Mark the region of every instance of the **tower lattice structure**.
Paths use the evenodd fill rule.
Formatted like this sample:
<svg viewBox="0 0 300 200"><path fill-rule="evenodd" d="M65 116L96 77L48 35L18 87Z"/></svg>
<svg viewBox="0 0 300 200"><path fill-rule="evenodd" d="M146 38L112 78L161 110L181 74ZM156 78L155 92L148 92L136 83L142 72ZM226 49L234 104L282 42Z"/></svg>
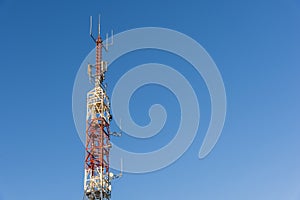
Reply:
<svg viewBox="0 0 300 200"><path fill-rule="evenodd" d="M107 62L102 60L102 49L108 47L103 45L103 41L100 35L100 20L99 18L98 30L98 34L97 38L94 38L90 29L90 34L96 45L96 64L94 65L88 64L88 74L91 81L94 85L94 88L87 93L87 100L86 131L86 141L85 148L86 152L85 157L84 186L84 194L86 199L93 200L109 200L111 196L111 180L118 177L111 172L110 173L109 157L111 145L110 138L111 135L110 130L110 122L112 118L110 111L110 102L103 82L105 78L105 73L107 70ZM91 23L92 25L92 18Z"/></svg>

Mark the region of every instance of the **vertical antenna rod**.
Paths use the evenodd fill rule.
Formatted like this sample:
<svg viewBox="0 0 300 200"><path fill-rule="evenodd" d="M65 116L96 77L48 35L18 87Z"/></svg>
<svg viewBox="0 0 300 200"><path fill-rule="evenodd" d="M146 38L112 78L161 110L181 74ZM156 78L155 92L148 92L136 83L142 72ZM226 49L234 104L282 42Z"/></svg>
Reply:
<svg viewBox="0 0 300 200"><path fill-rule="evenodd" d="M101 16L99 14L98 25L98 35L100 35L100 18Z"/></svg>
<svg viewBox="0 0 300 200"><path fill-rule="evenodd" d="M92 36L92 16L90 16L90 36Z"/></svg>

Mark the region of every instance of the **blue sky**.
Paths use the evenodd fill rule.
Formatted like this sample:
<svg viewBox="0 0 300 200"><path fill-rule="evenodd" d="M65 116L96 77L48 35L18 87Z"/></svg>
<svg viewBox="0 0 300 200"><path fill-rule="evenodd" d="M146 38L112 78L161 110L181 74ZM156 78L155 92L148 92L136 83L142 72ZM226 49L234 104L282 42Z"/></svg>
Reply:
<svg viewBox="0 0 300 200"><path fill-rule="evenodd" d="M226 199L243 200L300 200L300 194L300 123L300 96L298 90L300 83L300 0L248 1L194 1L134 1L104 1L100 0L80 1L40 1L0 0L0 48L1 58L0 89L1 93L0 106L1 114L0 139L0 200L34 199L81 199L83 194L83 170L84 148L77 134L72 117L72 90L76 74L84 57L95 47L89 37L89 16L101 14L103 32L109 32L112 28L116 33L135 28L149 26L165 27L184 33L199 42L210 54L218 66L223 78L227 94L227 117L221 138L209 156L202 160L198 160L198 152L210 119L210 107L209 94L203 81L188 65L178 58L161 52L150 51L133 53L123 57L112 65L107 77L108 84L113 86L122 74L138 64L156 61L160 61L174 67L188 78L194 87L201 105L201 118L200 127L196 138L189 150L175 163L160 171L144 174L127 174L122 178L114 182L112 199L194 199L221 200ZM142 141L124 136L115 142L132 151L143 152L162 146L171 139L178 126L178 104L172 94L166 89L156 86L143 87L135 93L131 102L132 117L141 125L148 123L147 110L152 103L159 103L165 105L170 117L160 135L150 140Z"/></svg>

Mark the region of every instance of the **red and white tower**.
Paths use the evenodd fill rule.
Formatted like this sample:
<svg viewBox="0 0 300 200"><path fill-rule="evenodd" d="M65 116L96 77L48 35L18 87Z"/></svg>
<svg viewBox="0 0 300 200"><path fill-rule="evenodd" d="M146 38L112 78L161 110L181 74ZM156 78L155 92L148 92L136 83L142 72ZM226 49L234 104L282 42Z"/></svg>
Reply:
<svg viewBox="0 0 300 200"><path fill-rule="evenodd" d="M94 85L94 88L88 92L87 97L86 133L86 141L85 148L86 152L85 159L84 188L84 194L86 199L93 200L109 200L111 196L111 180L117 177L119 177L110 172L109 159L110 149L112 146L110 140L111 133L110 130L110 122L112 118L110 111L110 103L103 82L105 78L105 73L107 70L107 62L102 60L102 49L107 50L108 45L112 45L108 43L108 39L106 39L106 43L104 46L100 33L100 18L99 16L98 31L98 35L95 39L92 34L92 18L91 16L90 35L96 45L96 64L94 65L88 64L88 73L90 80Z"/></svg>

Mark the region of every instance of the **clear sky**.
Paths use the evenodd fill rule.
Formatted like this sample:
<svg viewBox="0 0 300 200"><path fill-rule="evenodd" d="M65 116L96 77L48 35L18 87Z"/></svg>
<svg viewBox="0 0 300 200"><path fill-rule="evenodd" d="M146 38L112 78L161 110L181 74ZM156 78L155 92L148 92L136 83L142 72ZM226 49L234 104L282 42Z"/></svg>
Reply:
<svg viewBox="0 0 300 200"><path fill-rule="evenodd" d="M132 1L100 0L78 1L0 0L0 52L1 58L0 89L1 93L0 104L0 200L11 200L24 199L28 200L81 199L83 195L83 175L84 147L77 134L72 117L72 90L77 71L86 55L95 47L89 36L89 16L101 14L102 28L103 32L109 32L112 28L117 33L134 28L150 26L164 27L179 31L193 38L203 46L215 61L223 78L227 95L227 115L225 125L219 141L209 156L202 160L198 160L198 152L210 119L210 105L209 94L201 76L196 75L192 69L176 56L153 51L136 52L123 57L112 66L107 78L108 86L113 86L122 74L138 64L150 62L159 62L166 63L178 70L190 80L197 94L201 109L201 119L200 126L196 139L188 150L177 162L162 170L145 174L125 174L123 178L114 182L112 200L188 199L193 200L203 199L208 200L300 200L300 104L299 86L300 82L300 0L256 0L250 1L240 0L218 1L214 0L184 1L172 0ZM161 103L169 113L166 125L160 134L151 139L144 141L125 136L114 141L126 149L138 152L153 150L166 144L172 137L179 124L178 103L170 91L155 85L143 87L135 93L130 104L133 118L141 125L145 125L150 121L147 114L149 106L155 103Z"/></svg>

